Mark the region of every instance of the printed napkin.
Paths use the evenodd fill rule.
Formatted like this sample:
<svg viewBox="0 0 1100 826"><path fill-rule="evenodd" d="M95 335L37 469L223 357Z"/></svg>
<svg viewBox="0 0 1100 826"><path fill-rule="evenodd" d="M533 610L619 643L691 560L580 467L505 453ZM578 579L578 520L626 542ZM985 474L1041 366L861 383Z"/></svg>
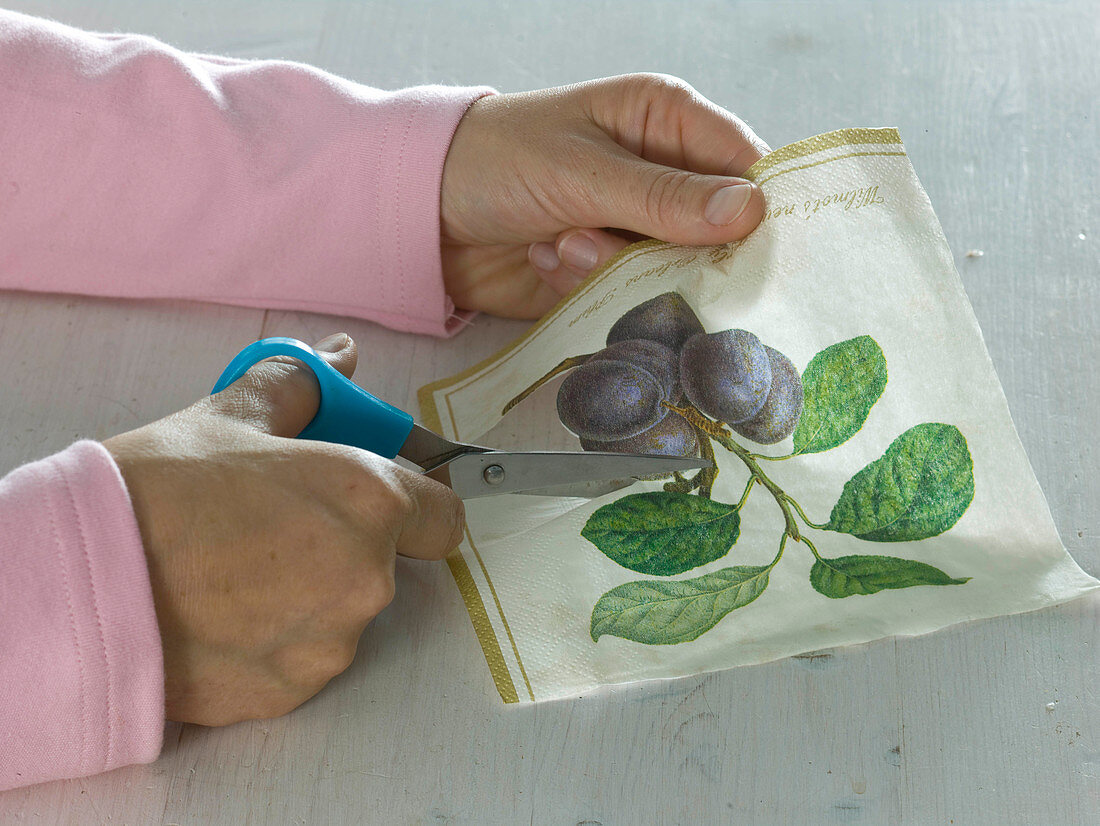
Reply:
<svg viewBox="0 0 1100 826"><path fill-rule="evenodd" d="M420 389L423 420L447 437L502 448L656 452L712 458L716 469L642 481L598 499L511 495L467 501L468 532L449 562L503 701L530 702L576 695L601 685L694 674L889 636L927 633L961 621L1031 610L1073 598L1099 587L1065 552L1022 446L939 224L894 129L849 129L802 140L765 156L745 175L763 187L768 210L760 227L742 243L693 249L651 241L630 246L570 294L522 338L480 365Z"/></svg>

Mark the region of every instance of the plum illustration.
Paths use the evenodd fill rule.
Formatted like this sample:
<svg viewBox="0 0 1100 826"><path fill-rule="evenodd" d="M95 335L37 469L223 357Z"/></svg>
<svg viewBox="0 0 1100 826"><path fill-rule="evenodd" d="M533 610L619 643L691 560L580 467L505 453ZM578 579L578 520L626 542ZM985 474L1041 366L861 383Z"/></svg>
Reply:
<svg viewBox="0 0 1100 826"><path fill-rule="evenodd" d="M646 339L658 342L678 353L685 342L691 337L704 331L703 326L693 310L679 293L669 292L657 296L634 307L613 324L606 338L606 345L632 339Z"/></svg>
<svg viewBox="0 0 1100 826"><path fill-rule="evenodd" d="M648 429L634 436L615 441L599 441L581 438L581 447L587 451L600 451L637 454L653 454L671 456L695 456L698 449L698 439L695 429L681 416L675 413L669 413L666 417Z"/></svg>
<svg viewBox="0 0 1100 826"><path fill-rule="evenodd" d="M790 436L796 428L803 406L803 388L800 375L791 360L779 351L765 345L771 368L771 387L763 406L755 416L745 421L731 425L733 430L751 440L761 444L774 444Z"/></svg>
<svg viewBox="0 0 1100 826"><path fill-rule="evenodd" d="M685 396L702 412L714 419L731 425L749 420L761 410L771 389L772 377L770 360L767 352L757 336L745 330L731 329L719 332L696 334L686 341L680 352L680 376Z"/></svg>
<svg viewBox="0 0 1100 826"><path fill-rule="evenodd" d="M573 370L559 387L557 398L558 416L564 426L579 437L601 441L616 441L634 436L648 429L665 417L669 410L661 403L667 396L661 382L645 369L626 361L603 359L591 359Z"/></svg>
<svg viewBox="0 0 1100 826"><path fill-rule="evenodd" d="M672 404L677 404L682 397L682 390L679 379L679 358L677 352L656 341L645 339L629 339L612 344L590 357L587 364L599 360L615 360L628 362L644 369L658 380L664 392L664 399Z"/></svg>

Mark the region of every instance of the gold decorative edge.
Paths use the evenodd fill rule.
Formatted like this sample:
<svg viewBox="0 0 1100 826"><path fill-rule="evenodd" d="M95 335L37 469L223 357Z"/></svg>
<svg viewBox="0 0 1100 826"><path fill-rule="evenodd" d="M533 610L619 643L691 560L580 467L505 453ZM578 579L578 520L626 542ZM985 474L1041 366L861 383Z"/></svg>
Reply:
<svg viewBox="0 0 1100 826"><path fill-rule="evenodd" d="M519 698L513 675L504 658L500 641L491 623L483 598L460 548L456 548L446 558L449 569L461 595L498 692L505 704L519 703ZM494 586L468 528L465 536L486 580L512 649L529 698L533 702L535 698L533 690ZM436 432L441 432L440 417L433 397L421 400L421 421Z"/></svg>
<svg viewBox="0 0 1100 826"><path fill-rule="evenodd" d="M534 701L534 694L513 634L505 614L495 587L488 572L487 568L474 541L468 526L465 531L466 537L488 586L495 606L502 623L530 700ZM499 645L499 636L495 639ZM512 683L516 684L513 678Z"/></svg>
<svg viewBox="0 0 1100 826"><path fill-rule="evenodd" d="M800 165L782 169L762 179L759 183L765 183L785 174L810 168L835 161L855 157L888 157L895 156L908 157L903 148L902 151L891 152L879 150L866 152L852 152L828 157Z"/></svg>
<svg viewBox="0 0 1100 826"><path fill-rule="evenodd" d="M460 550L456 549L446 557L447 564L461 594L476 635L481 645L491 675L502 700L506 704L519 703L519 697L496 635L492 627L478 588Z"/></svg>
<svg viewBox="0 0 1100 826"><path fill-rule="evenodd" d="M443 436L442 424L434 397L435 390L448 384L454 377L450 377L421 386L417 393L420 412L420 423L436 433Z"/></svg>
<svg viewBox="0 0 1100 826"><path fill-rule="evenodd" d="M454 387L468 378L488 369L528 342L572 305L615 271L627 258L644 251L669 248L676 245L649 238L630 245L619 251L597 271L567 294L525 333L500 350L457 374L423 385L417 394L422 423L437 433L443 433L442 422L435 396L436 391ZM833 157L768 176L767 181L787 171L809 168L830 161L860 155L907 155L897 128L852 128L833 131L801 140L778 149L753 164L743 177L756 183L769 170L788 161L845 145L902 145L902 151L894 153L870 152ZM518 693L498 638L492 626L481 594L460 549L454 549L446 561L462 597L495 684L504 704L519 703ZM529 694L534 701L533 691L512 640L512 645ZM482 568L491 591L496 594L483 563ZM511 633L498 602L501 617L510 638ZM467 537L474 551L472 537L467 531Z"/></svg>
<svg viewBox="0 0 1100 826"><path fill-rule="evenodd" d="M852 128L836 130L800 140L794 143L781 147L765 156L752 165L741 177L756 183L763 173L782 163L822 151L847 145L888 144L903 145L898 129L891 127L881 128Z"/></svg>

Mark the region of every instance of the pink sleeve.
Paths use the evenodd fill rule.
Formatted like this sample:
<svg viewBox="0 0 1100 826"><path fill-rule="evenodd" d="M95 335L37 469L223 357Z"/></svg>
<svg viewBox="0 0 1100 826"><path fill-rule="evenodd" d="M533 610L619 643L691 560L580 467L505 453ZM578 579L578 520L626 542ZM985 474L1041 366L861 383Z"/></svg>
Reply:
<svg viewBox="0 0 1100 826"><path fill-rule="evenodd" d="M356 316L406 331L443 336L457 331L467 319L444 292L440 263L439 200L443 164L451 137L468 105L491 89L427 86L386 93L301 64L283 61L244 61L183 53L146 36L92 34L51 22L0 9L0 288L147 298L178 298Z"/></svg>
<svg viewBox="0 0 1100 826"><path fill-rule="evenodd" d="M0 480L0 790L56 778L82 776L156 758L160 748L164 719L163 670L158 629L140 536L121 475L106 450L97 442L83 441L52 457L22 466Z"/></svg>
<svg viewBox="0 0 1100 826"><path fill-rule="evenodd" d="M0 288L142 298L179 298L357 316L411 332L449 336L468 320L444 293L440 264L439 189L448 142L468 105L491 89L429 87L385 93L294 62L237 60L186 54L144 36L94 34L0 9ZM141 541L123 480L103 446L84 441L48 459L24 466L0 480L0 789L154 760L159 750L164 720L163 671L158 631Z"/></svg>

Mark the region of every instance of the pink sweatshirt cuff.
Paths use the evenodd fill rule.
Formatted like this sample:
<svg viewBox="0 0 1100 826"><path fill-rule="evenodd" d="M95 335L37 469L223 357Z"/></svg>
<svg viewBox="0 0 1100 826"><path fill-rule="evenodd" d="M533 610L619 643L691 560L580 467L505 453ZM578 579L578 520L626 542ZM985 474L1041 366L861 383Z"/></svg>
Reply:
<svg viewBox="0 0 1100 826"><path fill-rule="evenodd" d="M102 444L83 440L53 456L18 468L0 481L0 711L0 790L53 779L90 775L133 763L152 762L160 751L164 722L164 679L159 634L141 538L121 474Z"/></svg>
<svg viewBox="0 0 1100 826"><path fill-rule="evenodd" d="M434 86L417 87L392 94L389 103L393 126L361 153L374 158L364 158L365 182L358 195L365 235L377 237L376 248L364 251L369 260L387 263L379 271L377 281L349 272L343 285L336 283L336 293L345 295L356 316L373 316L385 325L412 332L441 336L454 334L475 315L469 311L456 311L454 303L444 291L441 266L440 203L443 166L453 134L470 104L493 91L486 87L464 88ZM324 311L347 315L347 309L329 305Z"/></svg>

